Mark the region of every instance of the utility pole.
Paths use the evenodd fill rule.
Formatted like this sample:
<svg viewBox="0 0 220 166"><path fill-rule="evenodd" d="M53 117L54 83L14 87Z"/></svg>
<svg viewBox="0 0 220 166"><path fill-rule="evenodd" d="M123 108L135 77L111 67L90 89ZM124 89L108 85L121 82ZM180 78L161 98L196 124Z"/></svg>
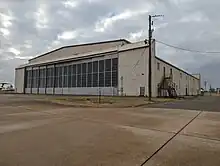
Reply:
<svg viewBox="0 0 220 166"><path fill-rule="evenodd" d="M151 86L152 82L152 65L151 63L152 59L152 55L150 54L152 54L151 50L152 52L151 48L152 32L152 25L151 27L152 23L152 17L153 16L149 15L149 30L148 34L149 40L148 38L149 46L149 63L148 67L149 65L148 78L148 90L149 94L148 98L149 96L149 101L151 101L152 93L152 84Z"/></svg>
<svg viewBox="0 0 220 166"><path fill-rule="evenodd" d="M149 40L148 38L149 46L149 62L148 67L149 65L148 79L148 83L149 101L151 101L152 95L152 51L151 47L152 41L152 27L153 21L152 23L152 18L158 17L162 17L165 15L152 15L154 16L149 15L149 25L148 34Z"/></svg>

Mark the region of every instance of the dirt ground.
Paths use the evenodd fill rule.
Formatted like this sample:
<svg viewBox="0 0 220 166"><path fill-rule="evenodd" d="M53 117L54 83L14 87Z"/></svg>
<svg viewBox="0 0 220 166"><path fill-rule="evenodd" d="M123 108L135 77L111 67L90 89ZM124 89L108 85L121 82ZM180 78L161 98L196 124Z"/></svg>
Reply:
<svg viewBox="0 0 220 166"><path fill-rule="evenodd" d="M184 166L188 165L193 166L220 166L220 113L216 112L207 112L199 110L163 108L131 108L85 108L51 102L51 97L26 95L0 94L0 165L5 166L12 166L16 165L21 166L47 166L52 165L61 166L83 166L87 165L94 166L137 166L141 165L152 166ZM201 98L200 101L205 100L207 98ZM210 98L209 102L213 101Z"/></svg>

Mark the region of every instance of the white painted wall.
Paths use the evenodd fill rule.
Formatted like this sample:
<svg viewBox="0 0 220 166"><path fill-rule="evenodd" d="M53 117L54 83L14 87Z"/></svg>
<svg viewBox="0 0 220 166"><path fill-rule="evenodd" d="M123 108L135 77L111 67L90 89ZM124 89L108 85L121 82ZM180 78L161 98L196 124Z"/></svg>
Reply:
<svg viewBox="0 0 220 166"><path fill-rule="evenodd" d="M25 88L25 92L26 94L30 94L31 92L31 88Z"/></svg>
<svg viewBox="0 0 220 166"><path fill-rule="evenodd" d="M24 93L24 84L25 70L24 68L20 69L16 69L15 72L15 89L16 93Z"/></svg>
<svg viewBox="0 0 220 166"><path fill-rule="evenodd" d="M39 88L39 89L38 93L41 94L45 94L45 88Z"/></svg>
<svg viewBox="0 0 220 166"><path fill-rule="evenodd" d="M148 75L149 51L149 47L146 46L145 48L141 48L119 52L119 73L118 78L119 82L118 86L120 93L120 95L131 96L139 96L140 94L140 87L145 87L145 96L149 95L148 94ZM152 69L154 68L154 56L155 52L153 51L152 54L152 64L153 68ZM154 92L156 88L152 88L152 89L152 94L156 93ZM153 84L154 77L152 73L152 81ZM155 50L154 49L154 44L152 44L152 50ZM122 94L121 88L123 88L123 92ZM154 70L151 72L154 73ZM152 87L155 86L152 84L152 85Z"/></svg>
<svg viewBox="0 0 220 166"><path fill-rule="evenodd" d="M46 88L46 94L53 94L53 88Z"/></svg>
<svg viewBox="0 0 220 166"><path fill-rule="evenodd" d="M131 96L139 96L140 94L140 87L145 87L146 90L147 88L147 80L146 76L147 74L147 70L145 70L144 66L147 61L146 59L146 55L147 55L149 51L146 48L146 50L143 47L142 49L138 49L129 51L120 52L119 55L119 68L118 79L118 83L120 94L120 95ZM144 49L145 51L145 53L143 55Z"/></svg>
<svg viewBox="0 0 220 166"><path fill-rule="evenodd" d="M32 94L38 94L38 88L32 88Z"/></svg>
<svg viewBox="0 0 220 166"><path fill-rule="evenodd" d="M84 87L86 88L82 87L84 88L53 88L55 89L51 88L47 88L46 93L49 94L67 95L98 95L100 94L106 96L117 96L118 94L118 89L113 87ZM45 94L45 89L39 89L39 94ZM37 93L37 89L33 89L33 94L35 94ZM54 93L52 92L54 91Z"/></svg>

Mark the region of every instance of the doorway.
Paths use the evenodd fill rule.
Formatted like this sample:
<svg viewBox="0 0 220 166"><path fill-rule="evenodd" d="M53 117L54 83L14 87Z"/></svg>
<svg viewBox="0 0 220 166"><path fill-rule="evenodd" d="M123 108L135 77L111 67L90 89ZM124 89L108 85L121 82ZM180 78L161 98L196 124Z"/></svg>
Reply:
<svg viewBox="0 0 220 166"><path fill-rule="evenodd" d="M140 87L140 96L143 97L145 96L145 87Z"/></svg>

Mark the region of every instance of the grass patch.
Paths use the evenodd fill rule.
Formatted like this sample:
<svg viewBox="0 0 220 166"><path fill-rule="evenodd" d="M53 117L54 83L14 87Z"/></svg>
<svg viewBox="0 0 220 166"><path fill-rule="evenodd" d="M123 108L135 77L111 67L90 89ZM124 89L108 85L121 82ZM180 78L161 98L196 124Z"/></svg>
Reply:
<svg viewBox="0 0 220 166"><path fill-rule="evenodd" d="M54 96L50 98L48 98L50 102L68 105L76 106L95 107L136 107L143 106L149 104L163 102L169 102L176 101L176 99L164 98L152 98L152 102L148 101L148 98L144 97L131 97L111 96L101 96L100 98L97 96Z"/></svg>

